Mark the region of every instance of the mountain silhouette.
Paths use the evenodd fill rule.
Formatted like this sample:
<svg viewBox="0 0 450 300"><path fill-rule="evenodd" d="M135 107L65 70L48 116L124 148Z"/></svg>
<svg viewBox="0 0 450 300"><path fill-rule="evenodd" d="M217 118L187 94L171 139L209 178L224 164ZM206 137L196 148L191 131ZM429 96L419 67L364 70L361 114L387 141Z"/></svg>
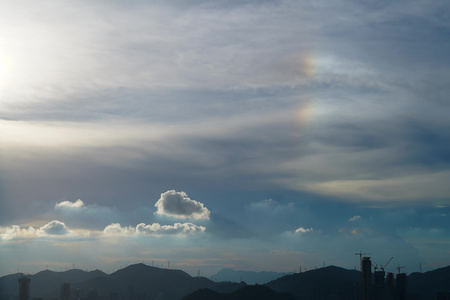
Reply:
<svg viewBox="0 0 450 300"><path fill-rule="evenodd" d="M330 266L323 268L312 270L307 272L284 276L265 285L277 292L286 292L292 294L297 299L326 299L330 298L339 299L358 299L361 292L361 271L349 270L334 266ZM421 300L436 299L436 293L440 291L450 291L450 266L423 273L413 273L407 277L407 291L408 299Z"/></svg>
<svg viewBox="0 0 450 300"><path fill-rule="evenodd" d="M285 273L272 272L268 272L262 271L264 272L242 271L236 271L232 269L224 268L215 274L209 277L212 280L216 282L228 281L233 282L238 282L243 281L250 285L257 284L264 284L286 275Z"/></svg>
<svg viewBox="0 0 450 300"><path fill-rule="evenodd" d="M61 283L75 283L95 278L107 276L107 274L99 270L91 271L85 271L77 269L73 269L63 272L59 272L47 270L41 271L33 275L26 275L31 279L30 288L30 298L36 297L49 298L59 298L60 288ZM0 278L0 299L5 299L6 295L18 295L18 280L22 275L21 273L17 273L1 277Z"/></svg>
<svg viewBox="0 0 450 300"><path fill-rule="evenodd" d="M181 300L247 300L251 299L266 300L296 300L293 296L286 293L278 293L272 290L266 286L260 285L252 285L250 286L245 286L232 293L218 293L208 289L203 289L196 291L191 294L187 296L182 298Z"/></svg>
<svg viewBox="0 0 450 300"><path fill-rule="evenodd" d="M423 299L430 298L435 299L437 292L442 291L450 292L450 266L445 267L423 273L413 273L408 276L408 291L412 298L413 299Z"/></svg>
<svg viewBox="0 0 450 300"><path fill-rule="evenodd" d="M77 289L81 297L91 299L104 299L105 296L109 299L116 295L120 298L123 296L131 300L163 298L166 300L177 300L191 293L196 290L208 288L217 292L232 292L245 285L245 283L215 282L203 277L193 277L186 273L180 270L174 270L164 269L148 266L144 264L134 264L108 275L98 270L90 272L86 272L81 270L72 270L64 272L42 271L33 275L27 276L31 279L30 286L30 299L37 297L47 299L59 298L60 294L60 287L61 283L70 283L71 293L73 294ZM22 274L12 274L0 278L0 300L9 299L9 296L18 297L18 279Z"/></svg>
<svg viewBox="0 0 450 300"><path fill-rule="evenodd" d="M334 266L329 266L327 267L321 268L305 272L288 275L268 283L267 286L277 292L286 292L291 294L298 299L308 298L319 299L333 297L338 298L336 299L347 298L351 299L360 295L360 290L361 272L354 270L349 270Z"/></svg>
<svg viewBox="0 0 450 300"><path fill-rule="evenodd" d="M174 270L164 269L148 266L144 264L135 264L115 272L105 277L96 278L72 285L74 289L78 288L83 291L87 291L95 289L99 295L108 295L112 293L116 293L120 295L126 295L132 291L136 295L145 295L151 298L163 297L165 299L178 299L198 289L206 288L221 292L229 292L238 289L242 284L231 283L227 282L217 283L203 277L193 277L181 270Z"/></svg>
<svg viewBox="0 0 450 300"><path fill-rule="evenodd" d="M76 292L79 297L91 300L114 300L118 299L129 300L158 299L172 300L187 299L267 299L263 296L272 296L276 293L287 293L298 299L358 299L360 295L361 272L354 270L349 270L338 267L332 266L284 276L261 286L246 285L246 283L220 282L215 282L203 277L193 277L180 270L164 269L148 266L144 264L134 264L108 275L98 270L88 272L75 269L63 272L57 272L46 270L27 276L31 279L30 286L30 299L35 298L51 299L60 298L60 283L70 283L72 297ZM409 299L417 300L436 299L436 293L442 291L450 291L450 266L423 273L412 273L408 278L407 290ZM0 300L9 300L18 296L18 279L22 275L18 273L0 277ZM276 294L276 299L284 299L285 295Z"/></svg>

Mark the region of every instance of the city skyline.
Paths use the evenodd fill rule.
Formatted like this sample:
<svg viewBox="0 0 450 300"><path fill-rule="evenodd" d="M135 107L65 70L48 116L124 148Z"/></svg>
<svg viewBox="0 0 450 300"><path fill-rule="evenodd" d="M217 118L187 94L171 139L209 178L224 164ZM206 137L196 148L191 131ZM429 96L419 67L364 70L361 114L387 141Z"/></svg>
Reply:
<svg viewBox="0 0 450 300"><path fill-rule="evenodd" d="M132 1L45 1L0 1L0 226L0 276L17 272L33 273L47 266L51 268L112 269L142 261L168 264L192 274L212 275L223 267L253 271L293 272L300 267L331 265L352 269L360 264L356 252L371 252L372 262L381 265L394 256L390 267L405 266L404 273L450 266L450 118L450 77L449 4L444 2L300 1Z"/></svg>

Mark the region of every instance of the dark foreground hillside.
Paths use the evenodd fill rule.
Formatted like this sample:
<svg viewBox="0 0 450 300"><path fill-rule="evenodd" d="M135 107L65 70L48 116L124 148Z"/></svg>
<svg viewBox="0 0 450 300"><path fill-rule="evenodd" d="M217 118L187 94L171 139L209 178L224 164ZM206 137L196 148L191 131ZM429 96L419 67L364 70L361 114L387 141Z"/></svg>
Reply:
<svg viewBox="0 0 450 300"><path fill-rule="evenodd" d="M287 292L291 294L298 300L309 299L360 299L361 293L361 272L354 270L349 270L333 266L332 266L286 276L268 283L267 286L277 292ZM446 293L450 292L450 266L423 273L413 273L407 277L407 299L412 300L435 300L437 293L441 292Z"/></svg>
<svg viewBox="0 0 450 300"><path fill-rule="evenodd" d="M248 271L236 271L232 269L224 268L215 274L208 278L216 282L222 282L226 281L233 282L239 282L243 281L250 285L259 284L261 285L269 282L286 275L286 273L272 272L268 272L264 271L260 272ZM292 274L291 272L287 274Z"/></svg>
<svg viewBox="0 0 450 300"><path fill-rule="evenodd" d="M322 268L306 272L288 275L268 283L267 286L278 292L286 292L292 294L297 299L326 299L330 298L335 299L359 299L360 291L361 272L354 270L349 270L333 266Z"/></svg>
<svg viewBox="0 0 450 300"><path fill-rule="evenodd" d="M182 298L182 300L250 300L254 299L263 300L295 300L295 297L287 293L278 293L265 286L257 285L252 286L247 286L243 287L236 291L232 293L220 293L207 289L203 289L196 291L191 294L187 296Z"/></svg>

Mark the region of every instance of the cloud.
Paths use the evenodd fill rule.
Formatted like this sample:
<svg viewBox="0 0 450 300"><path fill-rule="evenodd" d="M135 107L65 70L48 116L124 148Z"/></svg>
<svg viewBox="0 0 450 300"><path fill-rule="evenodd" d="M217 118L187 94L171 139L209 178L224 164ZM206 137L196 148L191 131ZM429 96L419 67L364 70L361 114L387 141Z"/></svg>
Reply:
<svg viewBox="0 0 450 300"><path fill-rule="evenodd" d="M72 232L63 222L56 220L54 220L43 226L37 230L37 234L40 236L51 235L66 235L72 233Z"/></svg>
<svg viewBox="0 0 450 300"><path fill-rule="evenodd" d="M155 207L157 207L157 211L156 214L163 215L180 218L186 218L200 220L209 220L210 216L210 211L205 207L203 203L191 200L185 192L177 192L174 190L169 190L161 195L160 199L156 202Z"/></svg>
<svg viewBox="0 0 450 300"><path fill-rule="evenodd" d="M152 235L161 235L170 234L168 235L177 234L190 234L204 232L206 228L203 226L198 226L194 224L190 223L176 223L173 225L161 225L157 223L153 223L152 225L146 225L143 223L137 225L136 230L137 234Z"/></svg>
<svg viewBox="0 0 450 300"><path fill-rule="evenodd" d="M252 202L250 205L250 209L253 210L269 210L278 212L281 211L283 212L288 211L295 211L295 207L294 203L291 202L285 205L282 204L270 198L269 199L261 200L262 201Z"/></svg>
<svg viewBox="0 0 450 300"><path fill-rule="evenodd" d="M357 215L356 216L349 218L348 221L351 222L361 219L361 216Z"/></svg>
<svg viewBox="0 0 450 300"><path fill-rule="evenodd" d="M55 208L68 208L73 209L71 208L78 209L84 207L85 207L84 202L80 199L79 199L74 202L68 201L64 201L60 202L55 205Z"/></svg>
<svg viewBox="0 0 450 300"><path fill-rule="evenodd" d="M109 225L105 228L103 232L107 235L132 236L151 236L174 235L185 235L204 232L207 229L203 226L198 226L194 224L190 223L176 223L173 225L160 225L159 223L155 223L147 225L145 223L141 223L136 226L136 228L130 226L128 227L123 227L118 223L114 223Z"/></svg>
<svg viewBox="0 0 450 300"><path fill-rule="evenodd" d="M113 223L107 226L106 226L103 232L106 234L111 235L125 235L125 236L129 235L133 235L137 232L136 231L133 227L129 226L130 227L123 227L118 223Z"/></svg>
<svg viewBox="0 0 450 300"><path fill-rule="evenodd" d="M3 240L11 240L17 238L24 238L35 237L36 235L36 231L33 227L23 228L17 225L12 225L11 227L7 227L5 231L5 232L0 234L0 238Z"/></svg>
<svg viewBox="0 0 450 300"><path fill-rule="evenodd" d="M72 235L75 233L67 227L62 221L54 220L37 229L33 227L23 228L18 225L13 225L10 227L6 227L4 233L0 233L0 238L3 240L8 240L26 238L35 238L53 236L65 236Z"/></svg>
<svg viewBox="0 0 450 300"><path fill-rule="evenodd" d="M306 229L303 227L301 227L297 229L296 228L295 233L299 233L299 234L303 233L312 232L314 230L311 226L311 228L306 228Z"/></svg>

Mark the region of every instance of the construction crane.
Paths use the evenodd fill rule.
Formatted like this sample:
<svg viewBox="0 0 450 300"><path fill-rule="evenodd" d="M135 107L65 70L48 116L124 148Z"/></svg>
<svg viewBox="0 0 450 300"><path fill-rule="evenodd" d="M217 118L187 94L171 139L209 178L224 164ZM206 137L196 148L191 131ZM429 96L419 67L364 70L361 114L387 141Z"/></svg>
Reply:
<svg viewBox="0 0 450 300"><path fill-rule="evenodd" d="M380 267L381 270L384 271L386 266L392 261L393 257L391 257L385 265Z"/></svg>
<svg viewBox="0 0 450 300"><path fill-rule="evenodd" d="M405 266L401 266L399 265L395 268L397 269L399 274L400 274L400 269L405 268Z"/></svg>
<svg viewBox="0 0 450 300"><path fill-rule="evenodd" d="M378 266L376 263L375 266L372 262L373 269L374 267L374 272L376 272L378 268Z"/></svg>
<svg viewBox="0 0 450 300"><path fill-rule="evenodd" d="M359 255L360 257L360 262L362 258L362 255L372 254L370 253L363 253L360 251L359 253L355 253L355 255Z"/></svg>

